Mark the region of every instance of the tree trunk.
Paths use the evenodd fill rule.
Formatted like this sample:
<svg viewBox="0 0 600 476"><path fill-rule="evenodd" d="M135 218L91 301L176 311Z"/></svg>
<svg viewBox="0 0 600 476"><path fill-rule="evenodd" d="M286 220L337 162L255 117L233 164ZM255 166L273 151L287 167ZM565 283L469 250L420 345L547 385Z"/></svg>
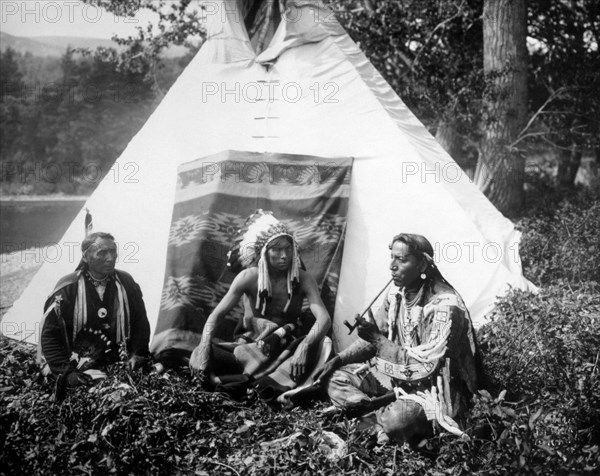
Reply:
<svg viewBox="0 0 600 476"><path fill-rule="evenodd" d="M481 153L475 176L475 182L497 208L506 215L513 216L518 212L522 204L524 193L523 189L525 162L524 156L513 146L525 124L527 109L527 91L526 77L527 71L526 24L527 14L526 0L485 0L483 16L484 58L484 71L486 82L483 103L484 132L481 145Z"/></svg>
<svg viewBox="0 0 600 476"><path fill-rule="evenodd" d="M581 163L582 157L582 152L575 147L573 144L570 149L560 151L560 157L558 165L557 176L559 186L563 188L574 188L575 184L575 179Z"/></svg>

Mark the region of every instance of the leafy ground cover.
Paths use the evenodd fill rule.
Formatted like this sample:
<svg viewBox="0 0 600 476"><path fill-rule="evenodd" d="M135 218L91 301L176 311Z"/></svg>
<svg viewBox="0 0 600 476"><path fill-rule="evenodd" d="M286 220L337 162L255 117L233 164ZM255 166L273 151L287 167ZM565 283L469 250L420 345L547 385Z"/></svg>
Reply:
<svg viewBox="0 0 600 476"><path fill-rule="evenodd" d="M234 401L222 395L204 392L186 370L163 374L129 373L117 364L109 378L93 387L71 390L62 406L52 402L53 384L40 376L32 347L2 338L0 342L0 474L87 474L306 475L320 474L377 475L401 474L414 475L597 474L600 470L600 257L597 232L600 228L599 194L588 191L565 195L548 188L543 200L538 200L519 224L524 233L522 252L526 275L541 288L537 295L515 291L501 300L489 322L478 331L488 380L485 390L475 397L466 430L469 439L440 434L413 447L377 443L376 437L339 413L331 412L328 401L318 399L306 408L275 411L251 395L244 401Z"/></svg>

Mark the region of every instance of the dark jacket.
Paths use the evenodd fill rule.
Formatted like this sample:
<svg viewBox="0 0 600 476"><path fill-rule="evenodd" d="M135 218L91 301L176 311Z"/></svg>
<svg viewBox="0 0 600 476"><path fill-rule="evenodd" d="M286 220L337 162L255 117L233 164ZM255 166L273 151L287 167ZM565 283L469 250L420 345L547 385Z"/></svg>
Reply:
<svg viewBox="0 0 600 476"><path fill-rule="evenodd" d="M73 337L74 311L77 294L78 282L81 272L74 272L60 279L54 290L45 303L44 314L56 300L56 296L60 296L60 318L55 309L48 313L44 321L41 336L41 350L52 372L56 374L62 374L70 369L70 359L74 341ZM150 328L140 287L129 274L123 271L115 271L126 293L129 306L127 349L129 356L137 355L146 357L149 353L148 348ZM93 330L102 328L101 322L97 312L103 307L107 314L103 322L111 323L110 328L102 330L111 340L116 341L116 313L117 291L114 279L110 280L107 284L103 300L100 299L92 284L85 278L85 283L88 320L85 327Z"/></svg>

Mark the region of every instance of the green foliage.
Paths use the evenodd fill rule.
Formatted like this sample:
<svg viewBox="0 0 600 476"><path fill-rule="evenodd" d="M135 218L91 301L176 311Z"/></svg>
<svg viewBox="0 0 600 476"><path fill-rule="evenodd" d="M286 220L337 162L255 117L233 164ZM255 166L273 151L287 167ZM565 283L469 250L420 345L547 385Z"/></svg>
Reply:
<svg viewBox="0 0 600 476"><path fill-rule="evenodd" d="M190 0L180 0L176 1L166 0L143 1L137 0L83 0L84 2L93 4L110 12L117 16L126 18L135 16L141 8L150 12L158 18L156 28L151 24L145 27L137 26L137 36L132 36L125 38L114 37L113 39L128 48L118 58L120 70L135 70L140 73L145 68L146 79L160 69L163 62L160 56L163 51L172 45L185 46L192 53L196 52L204 40L206 35L197 2Z"/></svg>
<svg viewBox="0 0 600 476"><path fill-rule="evenodd" d="M549 2L542 0L533 0L528 3L528 35L537 42L530 53L529 75L530 105L532 112L541 111L536 117L534 129L545 132L542 139L563 148L575 144L581 148L596 148L600 146L600 123L597 112L600 107L600 55L597 33L600 29L600 3L591 1L579 0L567 2Z"/></svg>
<svg viewBox="0 0 600 476"><path fill-rule="evenodd" d="M8 474L281 474L487 474L597 474L600 469L600 255L598 239L600 208L598 190L564 193L543 178L532 184L527 215L517 223L524 234L521 251L526 276L542 288L537 295L515 291L500 301L489 323L478 331L490 387L481 391L466 422L469 440L440 434L413 448L391 445L377 446L372 435L358 429L356 423L325 412L322 401L307 409L275 412L253 397L236 403L220 395L204 393L186 372L162 375L129 374L117 365L110 378L90 389L72 390L61 407L52 402L52 385L39 377L32 348L0 338L0 467ZM85 163L111 164L155 104L153 76L170 83L176 75L143 61L129 63L109 50L83 58L71 51L57 64L41 63L27 56L2 56L2 157L32 165L55 163L72 159ZM464 126L478 122L475 88L480 66L475 47L480 28L479 2L447 2L435 12L436 2L409 2L367 1L341 3L333 0L344 23L388 81L405 96L421 118L431 121L461 111ZM589 116L598 97L584 94L599 76L578 74L597 60L597 52L579 47L591 21L584 15L592 2L557 3L545 13L550 22L539 16L548 2L530 3L530 34L554 47L532 55L532 113L560 88L569 87L556 96L529 132L542 130L569 131L568 139L593 145ZM60 88L33 102L7 87L35 77L72 85L69 96ZM95 83L112 92L133 81L142 85L134 102L85 101L84 88ZM343 454L334 459L331 434L344 440ZM72 183L69 193L81 192L96 184ZM49 183L35 185L35 190L54 191L59 187ZM26 192L31 185L11 182L10 186ZM154 54L139 42L137 52ZM562 35L566 24L577 31ZM173 6L173 19L184 13ZM425 25L418 21L421 15L428 19ZM122 3L134 9L134 1Z"/></svg>
<svg viewBox="0 0 600 476"><path fill-rule="evenodd" d="M0 119L3 168L1 180L3 191L21 194L41 194L61 192L71 194L89 194L108 172L131 138L143 124L158 103L153 83L146 81L146 70L136 73L128 69L120 70L118 55L115 50L103 50L94 56L83 55L69 48L61 59L53 64L33 61L32 57L11 52L2 53ZM59 80L52 80L55 66L60 70ZM165 75L165 81L173 80Z"/></svg>
<svg viewBox="0 0 600 476"><path fill-rule="evenodd" d="M595 474L600 468L600 267L597 231L600 227L600 207L597 190L583 190L566 194L553 188L547 180L538 180L532 191L529 212L518 224L524 234L521 249L525 275L543 287L535 294L515 290L500 300L488 323L478 331L486 373L490 381L488 391L481 392L469 417L473 435L479 437L467 444L453 440L442 449L446 456L460 454L466 457L474 451L487 467L499 469L485 474Z"/></svg>
<svg viewBox="0 0 600 476"><path fill-rule="evenodd" d="M52 386L39 377L32 348L0 337L0 402L0 421L4 430L0 446L0 465L7 474L214 474L272 475L339 474L350 471L366 475L387 475L398 469L407 474L436 474L422 472L430 465L429 458L410 449L393 446L375 447L373 436L356 430L356 424L338 416L327 416L322 413L322 403L309 410L297 408L287 412L276 412L251 396L245 403L235 402L220 394L207 393L185 372L161 375L136 373L130 374L119 364L113 367L109 378L93 387L70 390L61 406L52 401Z"/></svg>
<svg viewBox="0 0 600 476"><path fill-rule="evenodd" d="M483 52L482 45L482 3L478 1L457 2L441 2L433 0L407 1L394 1L380 0L351 2L331 0L330 5L346 29L377 69L416 115L430 128L435 129L440 121L448 121L463 135L476 139L482 83Z"/></svg>
<svg viewBox="0 0 600 476"><path fill-rule="evenodd" d="M530 193L531 199L528 205L529 213L516 224L524 234L520 249L525 273L535 284L544 285L555 283L565 286L575 287L590 281L600 282L600 243L598 239L598 231L600 227L600 188L568 193L559 191L548 184L547 180L541 179Z"/></svg>
<svg viewBox="0 0 600 476"><path fill-rule="evenodd" d="M12 148L16 138L20 132L20 102L15 93L23 88L23 75L19 68L18 59L18 54L13 50L9 48L0 53L0 69L1 73L0 82L0 151L5 151L10 148Z"/></svg>
<svg viewBox="0 0 600 476"><path fill-rule="evenodd" d="M497 445L507 444L502 450L514 455L521 468L526 468L536 474L542 473L541 468L566 468L578 474L600 468L600 379L598 372L600 353L600 298L598 283L591 283L574 292L561 285L552 285L543 289L536 295L519 291L512 292L498 304L490 322L480 330L479 335L484 353L484 361L488 375L492 376L494 387L507 389L501 394L514 403L495 400L486 392L478 400L471 417L480 424L486 421ZM490 452L490 458L497 459L499 455Z"/></svg>
<svg viewBox="0 0 600 476"><path fill-rule="evenodd" d="M3 190L18 193L87 193L93 189L137 130L145 121L182 67L159 57L169 45L187 45L191 56L204 40L205 34L196 3L190 1L85 0L121 16L132 16L142 7L158 15L158 27L139 27L137 36L117 40L129 48L119 54L111 50L98 50L85 59L86 66L81 68L80 59L71 52L59 63L26 55L18 60L20 70L25 76L26 95L18 96L3 87L0 129L3 160L20 165L22 181L2 176ZM484 84L482 70L482 2L478 0L459 1L413 0L328 0L339 19L383 76L416 114L439 138L461 166L471 168L476 164L484 124L481 119L481 100ZM597 115L600 62L598 43L598 4L591 0L550 3L536 0L528 3L528 36L536 40L529 53L529 122L514 145L520 149L533 141L574 150L597 148L600 128ZM75 161L79 168L76 181L63 172L60 182L28 177L27 171L53 163L64 168ZM89 164L101 167L103 174L91 180L83 172ZM16 84L9 77L14 68L4 66L0 71L2 84ZM98 88L102 97L97 100Z"/></svg>
<svg viewBox="0 0 600 476"><path fill-rule="evenodd" d="M118 363L108 379L93 387L70 390L62 406L52 402L53 385L39 377L32 347L0 338L0 428L0 465L7 474L189 474L268 475L283 474L432 475L597 474L600 469L600 296L597 274L587 261L576 258L594 239L593 231L599 229L597 207L588 190L564 197L547 188L546 200L536 200L530 216L523 219L525 242L522 259L549 283L536 294L514 291L500 301L489 322L477 331L490 384L474 398L473 406L464 423L468 439L440 433L415 447L376 444L375 434L359 429L356 421L326 410L327 402L317 401L308 407L276 412L252 395L242 402L233 401L222 395L205 393L187 371L165 375L129 373ZM551 255L537 264L539 247L533 243L543 235L548 243L562 243L566 238L565 229L582 238L571 242L570 253L547 243ZM571 273L558 268L556 259L562 254L566 268L572 256Z"/></svg>

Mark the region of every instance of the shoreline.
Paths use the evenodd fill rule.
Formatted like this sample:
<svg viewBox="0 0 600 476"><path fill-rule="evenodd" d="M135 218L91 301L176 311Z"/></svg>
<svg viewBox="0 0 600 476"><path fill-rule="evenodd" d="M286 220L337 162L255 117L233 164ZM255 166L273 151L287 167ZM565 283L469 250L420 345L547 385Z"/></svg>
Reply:
<svg viewBox="0 0 600 476"><path fill-rule="evenodd" d="M17 202L40 201L87 201L89 198L89 196L77 195L63 195L59 194L53 195L6 195L2 194L0 197L0 202Z"/></svg>

